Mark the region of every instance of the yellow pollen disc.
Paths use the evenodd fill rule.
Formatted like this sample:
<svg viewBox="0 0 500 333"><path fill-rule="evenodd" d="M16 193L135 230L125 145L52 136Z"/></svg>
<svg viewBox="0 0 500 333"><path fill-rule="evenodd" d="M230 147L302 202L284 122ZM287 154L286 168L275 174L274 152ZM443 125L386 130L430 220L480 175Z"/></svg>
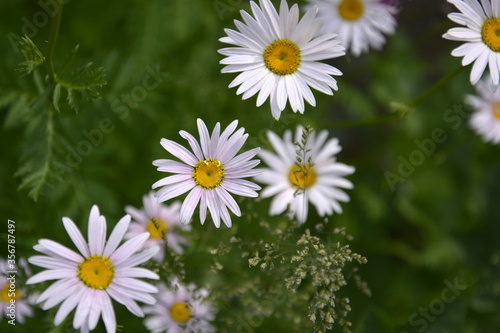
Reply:
<svg viewBox="0 0 500 333"><path fill-rule="evenodd" d="M342 0L339 5L338 8L339 15L344 19L349 21L353 21L357 20L363 15L364 11L364 6L362 1L360 0Z"/></svg>
<svg viewBox="0 0 500 333"><path fill-rule="evenodd" d="M178 322L183 323L184 323L189 320L192 315L191 311L189 309L186 303L178 302L174 303L170 309L170 314L172 318L173 319Z"/></svg>
<svg viewBox="0 0 500 333"><path fill-rule="evenodd" d="M298 46L293 42L289 40L283 39L274 42L267 47L264 52L264 62L266 67L275 74L280 75L287 75L295 73L300 65L301 57L301 52Z"/></svg>
<svg viewBox="0 0 500 333"><path fill-rule="evenodd" d="M149 221L146 228L147 230L150 234L150 238L153 239L162 239L164 234L168 233L168 229L164 221L159 219L154 219L154 221L152 220Z"/></svg>
<svg viewBox="0 0 500 333"><path fill-rule="evenodd" d="M20 289L14 288L10 289L11 286L8 282L3 288L0 295L0 298L3 303L10 303L11 300L16 300L20 298L21 294L19 290Z"/></svg>
<svg viewBox="0 0 500 333"><path fill-rule="evenodd" d="M497 101L492 103L491 110L495 118L500 120L500 101Z"/></svg>
<svg viewBox="0 0 500 333"><path fill-rule="evenodd" d="M114 266L108 258L100 255L93 255L86 258L83 262L78 265L78 278L87 286L94 289L105 289L109 286L113 279L114 275Z"/></svg>
<svg viewBox="0 0 500 333"><path fill-rule="evenodd" d="M482 28L481 33L482 39L485 44L492 50L496 52L500 52L500 18L490 18L485 21Z"/></svg>
<svg viewBox="0 0 500 333"><path fill-rule="evenodd" d="M293 165L290 169L288 177L291 184L296 188L302 187L307 188L315 184L317 179L316 173L313 167L309 167L307 170L302 167L298 167L297 165Z"/></svg>
<svg viewBox="0 0 500 333"><path fill-rule="evenodd" d="M194 171L192 176L196 184L205 189L213 189L221 185L221 184L224 179L224 166L219 160L215 159L207 159L198 162L194 167Z"/></svg>

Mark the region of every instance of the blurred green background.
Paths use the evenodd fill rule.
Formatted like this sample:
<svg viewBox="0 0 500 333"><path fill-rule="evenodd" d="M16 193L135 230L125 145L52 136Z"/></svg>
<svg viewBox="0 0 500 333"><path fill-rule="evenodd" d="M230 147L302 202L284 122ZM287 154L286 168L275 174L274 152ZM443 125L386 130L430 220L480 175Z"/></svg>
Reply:
<svg viewBox="0 0 500 333"><path fill-rule="evenodd" d="M338 79L339 91L332 97L316 93L317 107L307 107L304 116L285 109L279 122L273 121L268 103L257 109L254 98L244 101L228 85L236 75L220 73L222 56L217 53L224 28L234 28L233 19L240 19L239 9L250 10L247 0L179 0L69 1L65 6L54 57L56 71L62 67L66 55L79 44L75 64L83 65L89 62L105 69L107 85L98 89L101 99L82 102L77 113L64 104L53 116L54 134L53 158L63 164L73 160L73 166L47 178L36 201L29 197L29 188L18 190L24 178L14 175L27 160L42 155L48 139L42 123L47 120L43 109L29 110L28 106L38 95L33 75L21 77L16 70L23 59L10 44L9 32L21 36L26 22L39 22L31 38L44 54L51 24L33 16L43 10L38 1L0 1L0 140L2 149L0 167L1 256L5 257L7 218L16 221L16 256L33 256L32 246L41 238L49 238L71 246L60 219L69 216L85 231L90 207L96 203L112 226L124 213L124 205L142 206L141 198L162 175L151 164L154 159L171 157L159 144L161 137L180 142L179 129L196 134L196 118L202 118L210 129L219 121L224 127L236 118L251 136L246 148L258 146L271 149L264 135L266 128L281 133L301 123L338 137L343 148L337 160L356 167L356 173L348 178L356 185L349 193L352 202L343 205L344 214L331 217L329 226L344 227L354 238L351 248L369 259L358 271L373 292L370 298L351 285L343 293L350 298L352 332L500 332L500 180L499 147L484 143L467 125L468 108L463 103L465 94L475 92L468 79L470 68L466 68L402 117L389 115L398 103L410 103L442 78L460 68L460 60L449 55L458 44L440 37L454 24L445 16L454 8L444 1L402 1L396 35L389 36L382 52L371 52L358 58L347 56L330 61L345 74ZM216 279L210 271L208 247L229 239L230 230L217 230L209 221L203 226L195 219L185 259L187 277L200 284ZM54 329L51 324L55 311L36 310L36 316L23 325L11 326L2 319L1 332L71 332L70 324ZM258 268L249 269L246 260L233 253L227 261L251 274L241 277L237 268L218 271L221 286L249 282L261 273ZM437 128L447 137L403 176L398 168L420 149L415 140L429 142ZM279 307L258 326L247 327L246 331L265 332L298 331L281 315ZM115 306L122 332L145 331L139 319L128 315L122 306ZM257 239L263 231L250 217L250 210L241 209L246 217L232 219ZM266 219L270 199L247 204L262 219ZM155 89L145 89L145 77L158 70L162 73ZM391 185L387 182L388 172L403 177ZM219 331L239 331L218 321ZM79 146L84 153L78 158L74 155ZM280 276L268 277L280 285ZM42 65L38 70L42 78L46 71ZM313 210L309 220L318 219ZM461 286L456 291L449 284Z"/></svg>

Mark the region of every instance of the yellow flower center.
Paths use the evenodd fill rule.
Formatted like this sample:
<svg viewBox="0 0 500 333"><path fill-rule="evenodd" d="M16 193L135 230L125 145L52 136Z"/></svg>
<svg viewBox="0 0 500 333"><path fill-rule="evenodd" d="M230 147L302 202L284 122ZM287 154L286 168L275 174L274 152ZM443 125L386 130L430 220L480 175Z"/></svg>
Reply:
<svg viewBox="0 0 500 333"><path fill-rule="evenodd" d="M495 118L500 120L500 101L497 101L492 103L491 110Z"/></svg>
<svg viewBox="0 0 500 333"><path fill-rule="evenodd" d="M93 255L86 258L83 262L78 265L78 278L87 286L94 289L105 289L109 286L113 279L114 275L114 266L108 258L100 255Z"/></svg>
<svg viewBox="0 0 500 333"><path fill-rule="evenodd" d="M170 310L170 314L173 319L178 322L183 323L187 322L190 318L192 314L188 307L186 303L179 302L175 302L171 307Z"/></svg>
<svg viewBox="0 0 500 333"><path fill-rule="evenodd" d="M219 160L215 159L207 159L198 162L194 167L194 171L192 176L196 184L205 189L213 189L221 185L221 184L224 179L224 166Z"/></svg>
<svg viewBox="0 0 500 333"><path fill-rule="evenodd" d="M481 33L482 39L485 44L492 50L496 52L500 52L500 18L490 18L485 21L482 28Z"/></svg>
<svg viewBox="0 0 500 333"><path fill-rule="evenodd" d="M287 75L292 74L296 72L300 64L301 58L301 52L298 46L293 42L289 40L283 39L274 42L267 47L264 52L264 62L266 67L272 72L278 75Z"/></svg>
<svg viewBox="0 0 500 333"><path fill-rule="evenodd" d="M357 20L363 15L364 11L364 6L362 1L360 0L342 0L338 6L338 11L340 16L344 19L349 21L353 21Z"/></svg>
<svg viewBox="0 0 500 333"><path fill-rule="evenodd" d="M11 300L16 300L20 298L21 296L19 289L15 288L10 289L11 285L8 281L5 286L3 288L0 295L0 298L3 303L10 303Z"/></svg>
<svg viewBox="0 0 500 333"><path fill-rule="evenodd" d="M168 229L164 221L160 219L154 219L154 221L152 220L149 221L146 228L147 230L150 234L150 238L153 239L162 239L164 234L168 233Z"/></svg>
<svg viewBox="0 0 500 333"><path fill-rule="evenodd" d="M303 188L307 188L314 185L316 183L317 177L316 173L313 167L309 167L306 169L303 167L298 167L297 165L293 165L290 169L288 177L291 184L296 188L302 187Z"/></svg>

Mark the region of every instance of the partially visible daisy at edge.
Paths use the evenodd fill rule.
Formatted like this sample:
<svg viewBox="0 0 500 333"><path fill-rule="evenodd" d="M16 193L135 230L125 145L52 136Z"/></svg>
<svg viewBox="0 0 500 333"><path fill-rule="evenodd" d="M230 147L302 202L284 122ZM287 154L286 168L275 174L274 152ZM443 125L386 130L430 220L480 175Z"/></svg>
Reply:
<svg viewBox="0 0 500 333"><path fill-rule="evenodd" d="M182 285L174 280L170 288L163 283L158 284L159 293L155 295L157 301L155 305L143 307L147 316L143 323L152 333L159 333L163 332L170 333L215 332L214 328L211 324L215 316L215 309L206 299L209 294L208 289L197 289L194 284Z"/></svg>
<svg viewBox="0 0 500 333"><path fill-rule="evenodd" d="M470 125L476 133L482 137L485 142L489 142L495 144L500 144L500 87L494 85L491 81L481 80L475 87L478 95L467 95L465 99L466 103L471 106L474 110L469 120Z"/></svg>
<svg viewBox="0 0 500 333"><path fill-rule="evenodd" d="M500 31L500 1L496 0L482 0L481 4L475 0L447 0L461 11L458 13L452 13L448 15L451 20L463 26L449 29L443 36L446 39L465 42L462 45L454 49L451 54L456 57L463 57L462 64L464 67L474 62L470 75L470 81L474 85L480 80L487 66L489 67L489 74L491 82L495 85L499 85L500 75L500 34L497 33Z"/></svg>
<svg viewBox="0 0 500 333"><path fill-rule="evenodd" d="M353 189L353 183L343 177L353 174L356 168L337 162L335 155L342 150L336 138L329 139L327 130L321 131L318 135L313 131L308 135L305 147L306 154L302 159L306 165L300 167L296 164L297 160L297 146L293 143L301 141L304 130L302 126L297 126L294 139L290 130L285 131L283 140L273 132L268 131L267 136L276 153L261 149L259 155L269 168L265 168L260 175L256 176L254 180L269 185L261 191L261 197L265 198L274 196L271 202L269 214L274 215L281 214L289 208L290 216L302 224L307 220L309 202L313 204L320 216L331 215L335 212L342 213L342 208L339 202L350 202L350 197L341 189Z"/></svg>
<svg viewBox="0 0 500 333"><path fill-rule="evenodd" d="M100 215L98 207L94 205L90 212L88 223L88 243L85 239L73 221L66 217L62 217L64 227L79 252L78 253L54 241L46 239L40 239L34 249L44 255L31 256L28 260L31 264L47 269L29 278L26 284L33 284L51 280L57 280L38 297L37 303L42 303L41 308L46 310L60 304L53 323L58 325L76 308L73 320L73 327L83 332L88 332L96 328L98 321L101 316L108 333L116 333L116 318L111 299L126 306L130 312L139 317L144 317L143 313L136 301L148 304L155 304L155 298L149 294L158 292L156 287L137 278L159 279L158 275L149 270L138 266L153 257L159 249L158 247L151 248L144 251L138 252L149 237L149 233L140 234L120 245L130 222L130 216L126 215L117 223L106 242L106 231L107 227L105 217Z"/></svg>
<svg viewBox="0 0 500 333"><path fill-rule="evenodd" d="M24 324L26 317L33 317L34 313L32 306L34 304L38 294L34 293L29 294L26 288L20 284L19 276L21 275L21 269L26 276L31 275L29 268L25 259L23 258L18 259L19 265L9 263L6 258L0 258L0 322L5 316L7 321L13 321L14 325L15 323ZM17 272L14 280L10 279L12 273L7 272ZM13 303L15 307L11 307Z"/></svg>
<svg viewBox="0 0 500 333"><path fill-rule="evenodd" d="M256 190L260 190L260 186L243 178L256 176L260 171L253 168L259 164L261 160L252 160L261 148L255 148L237 155L248 137L243 127L236 130L238 123L237 119L230 123L222 133L220 123L216 124L210 135L204 122L198 118L197 123L200 139L200 143L190 134L183 130L179 132L180 136L187 140L193 152L191 152L176 142L163 138L159 143L170 153L183 162L167 159L154 160L152 164L158 167L158 171L171 173L175 174L166 177L153 184L152 189L162 187L156 192L156 196L161 203L190 191L183 202L180 211L180 223L189 223L193 215L195 208L199 205L199 214L201 223L205 223L207 208L215 225L219 229L221 218L227 227L232 227L232 222L229 210L237 216L241 216L241 211L235 200L230 193L246 197L258 197Z"/></svg>
<svg viewBox="0 0 500 333"><path fill-rule="evenodd" d="M328 95L333 95L333 90L338 90L337 82L331 75L342 75L341 71L332 66L318 61L339 57L345 55L345 49L336 38L336 33L329 33L322 35L316 35L322 23L315 19L317 8L310 9L299 22L299 9L296 3L289 9L286 0L282 0L280 5L279 14L273 5L269 0L259 0L260 7L254 1L250 1L253 17L244 10L240 11L243 21L234 20L237 30L225 29L227 36L219 40L224 43L235 45L234 47L222 48L218 52L227 57L219 62L226 66L222 69L222 73L241 73L230 83L229 88L238 86L237 95L243 94L242 99L247 99L258 93L256 105L261 106L269 97L272 115L275 119L279 119L281 113L285 108L288 100L293 111L303 113L305 109L304 99L312 106L317 105L311 87Z"/></svg>
<svg viewBox="0 0 500 333"><path fill-rule="evenodd" d="M144 247L148 248L156 246L160 246L160 251L152 258L159 262L162 262L165 254L164 247L166 239L166 245L181 255L183 251L182 245L187 245L187 239L180 234L178 230L187 231L191 231L191 225L181 223L179 218L181 203L176 201L168 205L160 204L152 191L148 195L143 195L143 209L138 209L132 206L126 206L125 210L134 220L130 223L128 231L125 235L125 239L130 239L137 235L145 232L149 232L150 236L148 240L144 243Z"/></svg>
<svg viewBox="0 0 500 333"><path fill-rule="evenodd" d="M378 0L308 0L307 9L318 7L318 19L322 20L323 24L320 30L321 34L330 33L337 33L342 45L346 47L346 50L357 57L371 48L376 50L380 50L386 41L385 35L391 35L395 33L396 23L395 15L398 11L396 7Z"/></svg>

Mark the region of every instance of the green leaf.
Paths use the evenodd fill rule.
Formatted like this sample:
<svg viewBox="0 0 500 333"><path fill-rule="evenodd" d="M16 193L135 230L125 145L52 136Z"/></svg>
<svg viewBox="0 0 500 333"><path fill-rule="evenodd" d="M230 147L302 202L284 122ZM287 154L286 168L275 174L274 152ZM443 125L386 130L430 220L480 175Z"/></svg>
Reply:
<svg viewBox="0 0 500 333"><path fill-rule="evenodd" d="M37 108L30 121L27 125L25 135L32 138L32 144L26 147L21 156L21 165L15 173L15 177L21 177L22 179L18 190L29 189L28 196L37 201L43 190L46 184L50 184L51 180L63 178L56 173L55 156L55 149L58 139L56 136L54 120L54 111L49 107L47 108Z"/></svg>
<svg viewBox="0 0 500 333"><path fill-rule="evenodd" d="M105 79L105 71L103 67L95 68L92 62L72 70L71 69L78 48L78 44L70 53L65 60L62 70L57 74L55 79L57 84L55 89L59 89L56 96L60 98L60 90L62 86L67 92L67 96L66 100L70 108L78 112L79 108L78 105L80 100L74 94L76 90L82 98L88 100L94 100L100 98L100 95L98 89L107 83ZM54 102L55 104L56 91L54 91ZM59 103L57 106L55 110L59 110L60 106ZM56 100L59 102L60 99Z"/></svg>
<svg viewBox="0 0 500 333"><path fill-rule="evenodd" d="M74 93L73 95L73 91L71 88L67 88L67 101L69 106L76 112L78 112L78 106L75 100Z"/></svg>
<svg viewBox="0 0 500 333"><path fill-rule="evenodd" d="M19 48L25 60L18 65L22 66L17 70L21 72L21 76L25 76L30 74L33 70L44 62L45 58L41 52L29 37L24 36L19 43Z"/></svg>
<svg viewBox="0 0 500 333"><path fill-rule="evenodd" d="M105 80L105 71L103 67L93 68L93 63L89 63L72 72L68 79L61 78L57 77L57 82L63 86L68 89L78 90L82 95L88 99L95 99L99 97L99 94L97 90L98 87L101 87L107 83Z"/></svg>

